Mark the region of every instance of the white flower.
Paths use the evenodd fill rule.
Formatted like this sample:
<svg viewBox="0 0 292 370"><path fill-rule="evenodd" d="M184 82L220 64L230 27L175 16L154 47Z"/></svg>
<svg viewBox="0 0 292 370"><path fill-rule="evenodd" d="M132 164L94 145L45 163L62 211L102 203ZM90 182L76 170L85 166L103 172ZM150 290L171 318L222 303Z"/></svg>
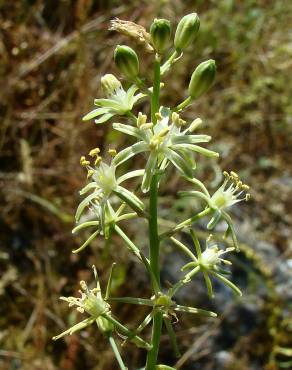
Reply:
<svg viewBox="0 0 292 370"><path fill-rule="evenodd" d="M160 108L160 111L157 115L157 122L154 126L152 123L146 123L147 117L139 113L137 121L137 127L134 127L119 123L114 123L112 128L135 137L140 141L130 147L123 150L115 157L114 161L117 166L137 154L143 152L150 152L145 169L142 184L142 189L144 192L148 191L153 176L156 170L164 170L170 162L181 172L188 177L192 177L195 166L192 156L192 152L196 152L213 157L218 157L218 153L208 150L197 145L196 144L210 141L211 137L206 135L194 135L190 134L198 125L198 121L193 122L189 127L185 128L186 122L181 119L177 113L172 113L170 122L169 118L170 110L166 108Z"/></svg>
<svg viewBox="0 0 292 370"><path fill-rule="evenodd" d="M81 165L86 167L90 181L80 192L80 195L89 194L82 200L77 209L75 217L77 223L86 208L90 208L97 220L80 223L73 229L73 233L87 227L95 227L97 229L81 247L74 251L76 253L82 250L93 240L95 236L101 233L108 239L111 226L121 220L131 218L138 213L143 213L144 208L144 204L136 195L120 185L124 181L134 177L141 176L144 174L144 170L137 170L129 172L122 176L116 178L116 166L112 160L109 165L103 161L99 155L100 150L97 147L89 152L90 157L95 157L94 166L83 156L80 161ZM123 202L116 212L111 205L110 198L113 193L117 197ZM121 214L126 204L131 207L136 213L131 213ZM111 148L108 152L113 156L117 153Z"/></svg>
<svg viewBox="0 0 292 370"><path fill-rule="evenodd" d="M110 305L103 300L98 280L96 280L97 285L94 289L89 289L85 281L80 281L80 285L81 289L79 292L82 298L70 297L60 297L60 299L65 301L69 303L69 307L77 306L77 311L83 313L85 312L92 316L96 318L102 314L106 312L110 312ZM94 273L96 278L98 277L94 266Z"/></svg>
<svg viewBox="0 0 292 370"><path fill-rule="evenodd" d="M95 266L93 266L94 275L95 277L96 285L93 289L89 289L85 281L80 281L81 291L80 289L81 298L73 297L60 297L60 299L69 303L69 307L74 307L75 305L78 312L82 313L86 312L89 316L89 317L70 328L59 335L54 337L53 340L56 340L66 335L70 335L77 331L81 330L90 325L96 321L99 327L103 329L103 331L112 331L114 327L112 323L106 320L109 316L111 312L110 305L103 299L97 273ZM102 314L105 317L101 317Z"/></svg>
<svg viewBox="0 0 292 370"><path fill-rule="evenodd" d="M107 285L105 296L103 297L97 273L95 266L92 266L95 278L96 285L93 289L89 289L87 285L84 281L80 281L81 291L80 289L81 298L71 297L60 297L60 299L69 303L69 307L77 306L77 310L81 313L86 313L89 315L87 318L61 333L57 336L53 337L53 340L57 340L67 335L71 335L76 332L85 328L94 323L96 323L100 331L106 334L111 333L114 329L120 335L128 338L139 347L149 349L151 348L149 344L114 318L112 314L110 305L107 301L111 290L114 263L112 267Z"/></svg>
<svg viewBox="0 0 292 370"><path fill-rule="evenodd" d="M125 115L131 111L133 107L145 94L141 93L135 95L138 89L138 86L132 85L126 92L123 88L120 82L112 75L105 75L102 79L102 86L104 91L106 95L106 99L95 99L93 103L100 108L95 109L83 117L83 121L92 120L90 119L96 118L95 121L96 124L103 123L107 121L111 118L116 115Z"/></svg>
<svg viewBox="0 0 292 370"><path fill-rule="evenodd" d="M202 191L182 191L178 193L182 196L190 196L202 199L212 211L212 217L207 227L210 231L216 226L221 219L225 220L228 226L225 236L226 236L230 233L237 251L239 249L236 236L231 218L225 210L233 205L243 201L248 201L250 198L250 194L245 192L250 189L248 185L244 184L240 181L239 177L235 172L231 171L230 174L225 171L224 173L225 179L223 183L215 193L211 196L205 186L197 179L188 179L194 184L199 187Z"/></svg>
<svg viewBox="0 0 292 370"><path fill-rule="evenodd" d="M210 204L212 208L222 210L232 206L237 203L245 200L246 201L250 199L250 194L244 192L249 190L249 186L244 184L240 181L238 176L235 172L231 171L229 175L226 171L224 173L225 179L223 183L219 189L214 193L210 200Z"/></svg>
<svg viewBox="0 0 292 370"><path fill-rule="evenodd" d="M234 248L228 248L225 250L220 250L217 245L209 246L208 247L208 242L206 248L203 252L202 252L200 260L199 258L199 263L203 266L207 268L212 268L216 269L221 262L229 264L228 263L230 262L221 258L221 256L231 251L234 251Z"/></svg>
<svg viewBox="0 0 292 370"><path fill-rule="evenodd" d="M211 280L209 276L210 275L217 278L234 291L238 295L242 295L240 289L224 276L227 272L220 268L220 264L223 263L230 266L231 262L222 258L221 256L234 250L235 248L231 247L221 251L216 244L210 245L210 242L212 235L206 240L206 249L202 252L199 241L194 232L190 230L196 252L196 257L190 249L181 242L173 237L171 239L187 256L191 258L191 262L182 267L182 270L191 269L190 272L185 275L185 277L172 287L171 290L173 294L179 289L192 280L190 279L200 271L202 272L207 288L209 297L213 297L213 290Z"/></svg>

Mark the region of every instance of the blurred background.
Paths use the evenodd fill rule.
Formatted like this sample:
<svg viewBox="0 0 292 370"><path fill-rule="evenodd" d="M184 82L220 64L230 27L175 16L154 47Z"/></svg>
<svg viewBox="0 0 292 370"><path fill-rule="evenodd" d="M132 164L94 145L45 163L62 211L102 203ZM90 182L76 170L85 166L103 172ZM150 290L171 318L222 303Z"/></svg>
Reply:
<svg viewBox="0 0 292 370"><path fill-rule="evenodd" d="M155 17L169 18L174 26L183 15L196 11L201 18L201 29L194 49L190 50L165 78L166 88L161 102L169 106L179 103L186 95L189 78L196 65L209 57L216 60L218 68L216 83L208 94L200 99L185 112L184 119L202 118L205 124L201 131L213 136L211 147L221 153L218 163L201 157L197 174L213 191L221 182L221 169L235 171L251 186L252 200L231 211L241 244L241 252L232 257L232 279L244 292L243 299L235 299L228 289L219 284L215 284L216 298L209 302L200 278L179 294L178 302L216 310L220 319L208 321L184 315L175 326L182 355L179 360L175 359L166 334L162 337L160 361L180 369L272 370L292 367L291 320L289 310L292 299L291 267L292 181L291 155L292 71L292 2L281 0L164 0L121 1L117 0L27 0L9 1L1 0L0 5L0 104L1 206L0 229L0 370L117 369L116 362L108 345L94 327L55 343L50 339L81 318L57 298L61 295L77 294L80 279L92 281L91 266L94 262L101 273L101 281L105 283L112 260L119 261L114 280L116 295L149 296L147 274L129 254L119 238L114 237L109 247L104 245L102 239L96 239L84 253L75 256L70 252L89 236L85 233L73 237L71 233L76 207L80 200L78 191L86 182L86 175L79 165L79 157L94 147L124 146L129 143L122 136L108 132L111 125L96 126L91 122L82 122L80 117L93 108L93 99L101 94L99 80L104 73L118 73L113 64L113 51L116 44L125 43L137 49L144 74L150 82L151 55L122 35L108 31L109 21L115 17L136 22L148 28ZM182 220L198 209L199 205L177 199L174 193L184 185L175 175L161 187L160 217L170 220ZM173 282L185 259L167 243L163 245L162 276L164 283ZM136 327L147 311L135 306L115 305L114 313L130 327ZM145 353L128 344L122 351L130 370L143 365ZM132 222L124 226L140 247L147 247L147 230L141 232L141 224ZM202 224L197 226L197 232L203 239L206 235ZM148 107L142 104L138 107L147 111Z"/></svg>

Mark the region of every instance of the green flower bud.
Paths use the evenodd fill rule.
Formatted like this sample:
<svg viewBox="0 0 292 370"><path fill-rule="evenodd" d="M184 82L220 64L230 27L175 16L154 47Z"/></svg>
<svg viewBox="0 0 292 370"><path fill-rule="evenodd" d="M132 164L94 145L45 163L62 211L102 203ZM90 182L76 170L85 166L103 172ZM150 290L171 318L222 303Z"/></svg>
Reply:
<svg viewBox="0 0 292 370"><path fill-rule="evenodd" d="M170 23L168 20L164 19L155 19L152 24L150 28L151 40L154 47L157 52L162 53L166 48L170 38L171 32L171 28Z"/></svg>
<svg viewBox="0 0 292 370"><path fill-rule="evenodd" d="M180 50L179 51L183 50L189 46L194 40L196 35L197 35L200 25L200 21L198 16L196 13L192 13L183 17L178 24L175 35L174 43L176 50Z"/></svg>
<svg viewBox="0 0 292 370"><path fill-rule="evenodd" d="M215 61L211 59L201 63L195 70L192 75L191 78L189 85L189 94L193 100L199 97L207 91L211 86L214 81L216 73L216 66Z"/></svg>
<svg viewBox="0 0 292 370"><path fill-rule="evenodd" d="M126 77L130 79L136 78L139 72L139 64L138 57L135 51L131 48L127 46L123 45L118 45L115 50L114 55L114 59L115 63L118 68L122 73Z"/></svg>
<svg viewBox="0 0 292 370"><path fill-rule="evenodd" d="M104 93L106 97L109 97L113 95L116 91L122 87L121 83L120 82L114 75L110 74L107 74L102 77L101 78L101 86Z"/></svg>

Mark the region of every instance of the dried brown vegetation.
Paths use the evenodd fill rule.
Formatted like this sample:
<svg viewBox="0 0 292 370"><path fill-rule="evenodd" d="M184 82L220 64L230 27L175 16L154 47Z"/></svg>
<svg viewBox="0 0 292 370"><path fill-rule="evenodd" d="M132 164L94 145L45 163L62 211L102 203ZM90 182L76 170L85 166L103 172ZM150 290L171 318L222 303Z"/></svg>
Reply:
<svg viewBox="0 0 292 370"><path fill-rule="evenodd" d="M223 312L222 319L208 328L205 323L181 321L177 328L184 357L177 364L177 369L235 369L257 369L275 370L289 359L288 353L278 348L289 347L286 315L289 289L285 267L291 255L292 196L291 149L291 106L292 86L290 82L292 49L291 30L292 4L280 0L214 1L154 1L34 0L0 2L0 109L1 115L0 138L1 163L0 176L1 191L0 290L0 369L37 370L112 369L116 366L110 350L98 334L91 330L56 343L50 338L76 319L73 315L68 317L68 308L58 302L59 295L76 292L79 279L90 278L90 267L94 261L104 273L117 253L126 265L119 268L115 285L123 292L143 290L143 272L138 270L118 241L107 251L97 239L87 257L71 255L71 250L79 245L80 239L71 236L74 212L78 201L78 191L85 181L85 175L79 165L80 156L96 146L122 145L120 136L108 132L109 124L98 128L92 123L82 123L80 117L91 109L93 98L100 94L99 78L106 72L117 72L112 63L113 46L120 42L129 42L126 37L108 30L110 20L115 17L134 21L147 27L156 16L167 17L173 21L191 11L197 11L203 21L195 52L186 56L167 78L171 93L164 96L163 102L179 103L185 95L188 82L181 79L204 59L215 58L218 66L218 79L212 91L186 111L185 117L190 119L198 115L204 120L207 131L214 137L214 148L221 153L220 166L227 170L236 168L252 189L253 202L236 216L241 223L243 251L236 264L239 277L244 275L248 305L258 303L255 310L235 302ZM171 207L172 212L188 212L186 204L172 201L173 189L179 186L178 179L174 178L163 186L164 206ZM220 180L217 167L207 168L203 161L198 169L199 176L209 179L214 187ZM133 312L131 307L119 307L118 315L138 323L142 312ZM134 366L140 363L139 355L131 347L124 349ZM232 325L238 327L236 338L222 340ZM137 46L145 71L149 63L147 53ZM161 357L167 362L169 344L166 337ZM214 353L228 353L228 361L217 360ZM263 287L264 293L258 298L258 286ZM139 228L132 224L133 235ZM130 276L142 276L132 282Z"/></svg>

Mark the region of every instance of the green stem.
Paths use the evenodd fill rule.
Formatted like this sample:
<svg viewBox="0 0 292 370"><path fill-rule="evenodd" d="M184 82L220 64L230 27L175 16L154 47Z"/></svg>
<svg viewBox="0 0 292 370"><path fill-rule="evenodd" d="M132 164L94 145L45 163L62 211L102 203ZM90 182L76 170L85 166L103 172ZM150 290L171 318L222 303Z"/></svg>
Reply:
<svg viewBox="0 0 292 370"><path fill-rule="evenodd" d="M129 250L137 256L142 262L151 276L152 284L154 291L155 295L156 294L160 291L160 287L153 272L148 259L147 259L139 249L129 238L123 231L119 226L115 225L115 231L116 231L118 235L120 235L125 242Z"/></svg>
<svg viewBox="0 0 292 370"><path fill-rule="evenodd" d="M141 255L141 253L139 249L129 238L123 231L119 226L115 225L114 230L115 228L116 233L125 241L127 246L129 250L133 253L141 260L142 260Z"/></svg>
<svg viewBox="0 0 292 370"><path fill-rule="evenodd" d="M156 366L159 348L160 340L162 325L163 318L162 317L162 313L158 312L154 314L153 321L152 334L151 343L152 347L147 356L146 365L145 369L148 370L154 370Z"/></svg>
<svg viewBox="0 0 292 370"><path fill-rule="evenodd" d="M157 121L155 114L159 111L159 105L160 85L160 59L158 55L155 56L154 67L154 76L153 91L151 99L151 116L152 122L154 125Z"/></svg>
<svg viewBox="0 0 292 370"><path fill-rule="evenodd" d="M153 176L150 187L150 197L149 214L150 212L149 221L149 231L150 253L150 266L156 280L160 286L160 277L159 254L159 239L158 230L157 209L158 187L158 176L157 174Z"/></svg>
<svg viewBox="0 0 292 370"><path fill-rule="evenodd" d="M187 98L174 109L175 112L180 111L187 107L193 100L194 99L190 96Z"/></svg>
<svg viewBox="0 0 292 370"><path fill-rule="evenodd" d="M128 117L132 119L135 124L136 124L137 120L137 117L130 111L129 110L126 114Z"/></svg>
<svg viewBox="0 0 292 370"><path fill-rule="evenodd" d="M169 58L161 67L161 75L162 75L168 71L171 66L175 61L177 57L179 57L180 54L176 49L171 56Z"/></svg>
<svg viewBox="0 0 292 370"><path fill-rule="evenodd" d="M108 336L109 342L111 346L117 361L119 365L121 370L127 370L127 369L124 364L122 358L120 354L117 346L114 339L111 334L109 335Z"/></svg>
<svg viewBox="0 0 292 370"><path fill-rule="evenodd" d="M206 216L212 212L212 209L208 208L205 209L205 210L188 219L177 225L177 226L170 230L159 235L159 238L162 239L173 235L184 228L191 225L193 223Z"/></svg>
<svg viewBox="0 0 292 370"><path fill-rule="evenodd" d="M123 325L112 316L110 314L104 313L100 315L106 319L113 324L118 333L127 337L140 348L144 348L148 350L152 347L148 344L148 343L138 336L132 331Z"/></svg>
<svg viewBox="0 0 292 370"><path fill-rule="evenodd" d="M159 252L159 242L157 212L158 184L159 177L156 173L152 178L150 186L149 222L150 265L154 277L159 287L160 287L160 275ZM151 343L152 347L147 356L146 365L145 370L154 370L157 362L163 318L161 312L156 312L153 318L152 334ZM151 102L151 112L152 122L155 124L157 120L155 114L159 109L160 79L160 61L158 56L156 55L154 65L154 73L153 92ZM152 281L152 290L155 295L155 289Z"/></svg>

